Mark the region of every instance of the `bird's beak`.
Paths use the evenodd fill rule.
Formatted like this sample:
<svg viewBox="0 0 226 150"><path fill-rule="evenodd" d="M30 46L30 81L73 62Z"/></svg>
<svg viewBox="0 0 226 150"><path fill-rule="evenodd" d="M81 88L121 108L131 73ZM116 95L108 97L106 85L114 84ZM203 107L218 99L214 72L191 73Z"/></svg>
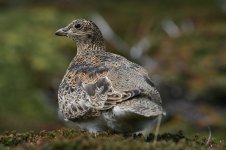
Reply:
<svg viewBox="0 0 226 150"><path fill-rule="evenodd" d="M55 34L55 35L62 36L67 36L68 32L68 28L64 27L66 28L62 28L56 31Z"/></svg>

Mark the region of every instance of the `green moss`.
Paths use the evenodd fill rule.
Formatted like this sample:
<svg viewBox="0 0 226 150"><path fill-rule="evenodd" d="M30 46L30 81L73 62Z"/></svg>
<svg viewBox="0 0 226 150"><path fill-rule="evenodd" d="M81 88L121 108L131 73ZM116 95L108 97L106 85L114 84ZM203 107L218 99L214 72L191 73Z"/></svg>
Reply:
<svg viewBox="0 0 226 150"><path fill-rule="evenodd" d="M153 143L154 135L150 134L146 141L141 135L130 137L125 137L122 135L106 133L96 135L86 132L74 129L59 129L61 130L47 131L42 131L37 133L31 132L22 133L18 133L14 131L5 133L0 136L0 144L3 147L9 147L12 149L44 149L42 150L49 149L68 149L66 150L75 149L119 149L123 150L136 149L157 149L155 148L171 150L178 149L205 149L210 147L214 149L223 148L226 146L224 142L210 141L208 145L206 145L207 139L198 136L194 136L193 138L186 137L180 130L176 133L165 133L158 135L158 142L154 147Z"/></svg>

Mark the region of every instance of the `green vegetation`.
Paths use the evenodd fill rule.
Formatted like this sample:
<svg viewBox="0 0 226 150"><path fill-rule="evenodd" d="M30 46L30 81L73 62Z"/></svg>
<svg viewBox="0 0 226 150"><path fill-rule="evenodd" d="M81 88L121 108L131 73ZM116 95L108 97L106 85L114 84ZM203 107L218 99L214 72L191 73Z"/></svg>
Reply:
<svg viewBox="0 0 226 150"><path fill-rule="evenodd" d="M166 133L158 135L158 141L156 145L153 145L153 141L154 135L150 134L147 140L140 136L132 137L124 137L123 135L119 135L107 133L96 135L92 134L82 131L71 129L59 129L61 130L49 131L42 131L38 133L30 132L24 133L8 132L0 136L0 145L10 147L10 149L44 149L42 150L49 149L61 149L61 150L65 149L69 150L76 149L80 150L81 149L108 149L106 150L113 149L129 150L132 149L152 149L173 150L182 149L187 150L198 149L202 150L210 148L214 150L222 149L226 148L226 144L225 141L211 141L206 145L208 139L197 136L192 137L194 138L188 138L183 135L182 130L174 134L170 133Z"/></svg>
<svg viewBox="0 0 226 150"><path fill-rule="evenodd" d="M67 64L66 60L61 53L59 44L54 43L61 43L53 35L54 31L53 31L58 23L56 18L57 14L54 10L40 9L12 9L12 11L5 10L1 10L0 17L2 22L0 26L1 32L1 38L0 42L1 48L0 54L1 58L0 63L1 70L0 79L1 84L0 85L0 130L16 128L38 128L42 124L50 122L54 120L54 111L48 108L48 99L44 92L48 92L50 84L56 79L57 74L62 73Z"/></svg>

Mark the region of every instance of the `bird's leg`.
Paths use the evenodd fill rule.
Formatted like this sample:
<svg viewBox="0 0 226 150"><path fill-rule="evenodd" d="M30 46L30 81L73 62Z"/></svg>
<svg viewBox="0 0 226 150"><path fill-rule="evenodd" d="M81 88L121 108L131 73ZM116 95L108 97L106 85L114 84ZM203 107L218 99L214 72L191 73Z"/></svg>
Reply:
<svg viewBox="0 0 226 150"><path fill-rule="evenodd" d="M148 128L147 128L140 132L137 132L136 135L139 135L141 133L144 139L147 140L149 135L151 132L152 127Z"/></svg>
<svg viewBox="0 0 226 150"><path fill-rule="evenodd" d="M159 115L157 119L157 123L154 137L153 144L155 146L157 142L158 135L161 122L162 118L162 115Z"/></svg>
<svg viewBox="0 0 226 150"><path fill-rule="evenodd" d="M153 127L151 124L150 126L142 131L138 132L137 132L133 135L138 136L140 134L142 134L145 140L148 140L148 138L153 128ZM161 125L162 115L160 115L157 117L157 121L156 128L154 136L153 145L156 145L157 141L157 139L159 131L160 125Z"/></svg>

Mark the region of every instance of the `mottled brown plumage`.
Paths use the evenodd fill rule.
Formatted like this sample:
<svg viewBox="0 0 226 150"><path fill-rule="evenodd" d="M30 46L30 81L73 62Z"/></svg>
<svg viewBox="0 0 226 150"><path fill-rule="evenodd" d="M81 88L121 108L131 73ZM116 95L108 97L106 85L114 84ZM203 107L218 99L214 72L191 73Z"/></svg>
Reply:
<svg viewBox="0 0 226 150"><path fill-rule="evenodd" d="M77 48L77 53L67 70L60 85L58 94L59 108L65 119L73 121L79 126L84 129L94 132L110 130L116 132L133 133L144 130L146 128L150 125L153 119L160 115L164 114L161 104L161 98L146 70L140 66L128 60L121 56L107 52L105 47L104 40L100 31L96 25L91 21L83 19L74 20L74 21L67 26L58 30L55 35L66 36L76 42Z"/></svg>

